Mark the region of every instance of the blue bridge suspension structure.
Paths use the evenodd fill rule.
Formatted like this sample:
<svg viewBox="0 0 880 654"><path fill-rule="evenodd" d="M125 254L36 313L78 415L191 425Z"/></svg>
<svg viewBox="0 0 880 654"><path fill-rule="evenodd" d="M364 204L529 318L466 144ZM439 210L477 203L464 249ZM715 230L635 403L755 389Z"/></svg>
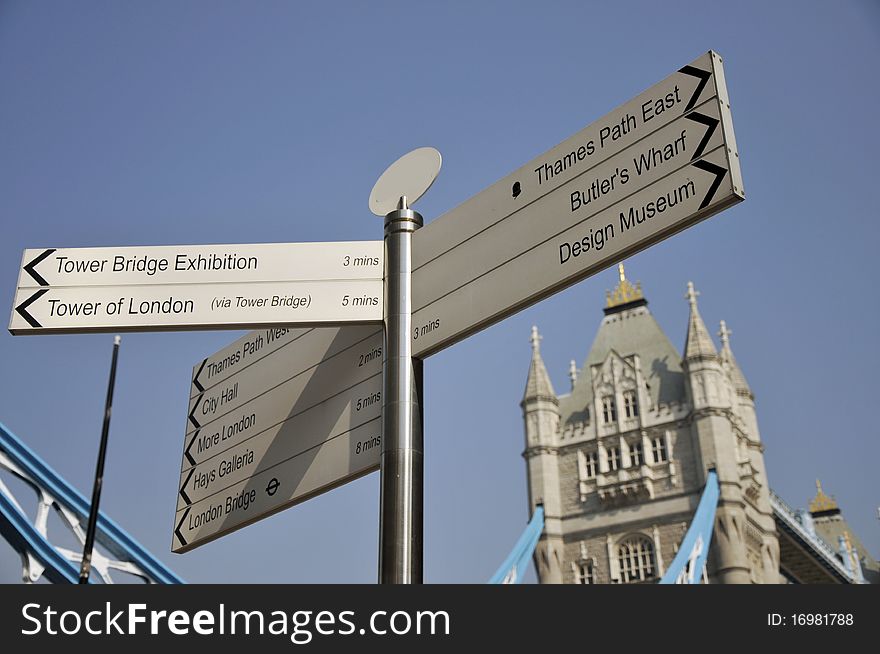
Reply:
<svg viewBox="0 0 880 654"><path fill-rule="evenodd" d="M659 583L664 584L698 584L705 578L705 568L713 531L716 511L720 492L716 471L710 470L707 475L706 485L690 526L675 557Z"/></svg>
<svg viewBox="0 0 880 654"><path fill-rule="evenodd" d="M705 579L705 567L712 536L716 511L720 492L716 471L710 470L707 475L706 485L690 526L674 559L659 583L664 584L698 584ZM488 584L517 584L522 583L527 565L534 552L544 527L544 507L538 506L526 528L511 552L490 580Z"/></svg>
<svg viewBox="0 0 880 654"><path fill-rule="evenodd" d="M489 581L488 584L521 584L524 578L525 571L537 545L544 527L544 511L542 506L537 506L528 525L510 553Z"/></svg>
<svg viewBox="0 0 880 654"><path fill-rule="evenodd" d="M22 557L23 582L34 583L43 578L54 583L78 583L82 549L75 551L53 544L48 531L50 513L54 510L62 523L82 546L85 541L85 531L90 505L85 498L4 425L0 422L0 473L10 474L21 480L35 492L37 501L33 522L22 507L23 497L15 497L0 475L0 533ZM176 584L186 583L101 511L97 523L96 548L93 554L90 583L114 583L113 572L121 572L141 578L145 583Z"/></svg>

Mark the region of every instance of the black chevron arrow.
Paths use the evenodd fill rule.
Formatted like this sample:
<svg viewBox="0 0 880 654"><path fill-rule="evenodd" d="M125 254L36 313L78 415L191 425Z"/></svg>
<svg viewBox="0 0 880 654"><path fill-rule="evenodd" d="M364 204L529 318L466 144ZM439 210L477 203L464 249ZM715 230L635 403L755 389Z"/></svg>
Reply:
<svg viewBox="0 0 880 654"><path fill-rule="evenodd" d="M33 327L38 328L43 327L26 309L37 300L47 293L48 293L50 289L40 289L27 299L15 308L15 311L26 321Z"/></svg>
<svg viewBox="0 0 880 654"><path fill-rule="evenodd" d="M192 504L191 500L185 492L186 486L194 474L195 468L191 468L187 477L181 486L179 493L180 495L188 505Z"/></svg>
<svg viewBox="0 0 880 654"><path fill-rule="evenodd" d="M717 165L703 160L693 162L693 166L704 171L714 174L716 178L710 186L702 202L698 209L703 209L710 203L728 170Z"/></svg>
<svg viewBox="0 0 880 654"><path fill-rule="evenodd" d="M202 398L203 394L200 394L196 400L190 413L188 417L189 420L197 429L201 427L200 423L196 419L194 415L197 408Z"/></svg>
<svg viewBox="0 0 880 654"><path fill-rule="evenodd" d="M699 78L700 80L693 94L684 110L685 113L694 107L698 98L702 92L711 76L711 72L702 70L692 66L688 65L679 70L681 73Z"/></svg>
<svg viewBox="0 0 880 654"><path fill-rule="evenodd" d="M185 458L189 461L192 466L197 465L195 460L190 453L192 447L199 435L200 431L197 429L195 433L190 442L186 448L184 454Z"/></svg>
<svg viewBox="0 0 880 654"><path fill-rule="evenodd" d="M191 509L187 507L183 515L174 532L181 543L184 547L187 543L180 530L181 527L185 521Z"/></svg>
<svg viewBox="0 0 880 654"><path fill-rule="evenodd" d="M200 392L204 392L205 388L201 385L199 381L199 377L204 368L206 364L208 359L206 358L201 364L193 379L192 383Z"/></svg>
<svg viewBox="0 0 880 654"><path fill-rule="evenodd" d="M55 249L47 249L23 267L24 270L36 281L42 286L49 286L49 283L35 270L35 266L41 262L57 250Z"/></svg>
<svg viewBox="0 0 880 654"><path fill-rule="evenodd" d="M710 116L697 112L691 112L686 118L707 126L708 128L702 139L698 145L691 160L699 158L703 153L720 121Z"/></svg>

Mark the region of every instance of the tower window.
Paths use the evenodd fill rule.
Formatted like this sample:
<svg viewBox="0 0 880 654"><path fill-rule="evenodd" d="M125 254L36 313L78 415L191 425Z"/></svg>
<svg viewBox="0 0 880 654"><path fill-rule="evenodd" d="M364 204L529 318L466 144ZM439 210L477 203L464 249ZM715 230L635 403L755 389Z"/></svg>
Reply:
<svg viewBox="0 0 880 654"><path fill-rule="evenodd" d="M632 390L628 391L625 391L623 395L625 418L633 418L638 417L638 402L636 392Z"/></svg>
<svg viewBox="0 0 880 654"><path fill-rule="evenodd" d="M656 567L653 543L648 538L636 536L623 541L618 548L618 558L621 580L624 583L636 582L651 579L656 576Z"/></svg>
<svg viewBox="0 0 880 654"><path fill-rule="evenodd" d="M620 465L620 451L618 447L611 447L607 449L608 466L610 471L615 471L619 469Z"/></svg>
<svg viewBox="0 0 880 654"><path fill-rule="evenodd" d="M667 462L668 458L665 440L661 435L652 439L652 449L653 459L655 463Z"/></svg>
<svg viewBox="0 0 880 654"><path fill-rule="evenodd" d="M644 464L644 454L642 442L638 441L630 444L629 446L631 465L634 466L640 466Z"/></svg>
<svg viewBox="0 0 880 654"><path fill-rule="evenodd" d="M602 400L603 419L605 424L611 423L617 420L615 400L613 396L605 396Z"/></svg>
<svg viewBox="0 0 880 654"><path fill-rule="evenodd" d="M582 561L577 565L576 576L576 583L581 584L595 584L595 575L593 562L591 561Z"/></svg>
<svg viewBox="0 0 880 654"><path fill-rule="evenodd" d="M587 452L583 454L583 475L585 479L590 479L596 477L597 467L597 459L596 452Z"/></svg>

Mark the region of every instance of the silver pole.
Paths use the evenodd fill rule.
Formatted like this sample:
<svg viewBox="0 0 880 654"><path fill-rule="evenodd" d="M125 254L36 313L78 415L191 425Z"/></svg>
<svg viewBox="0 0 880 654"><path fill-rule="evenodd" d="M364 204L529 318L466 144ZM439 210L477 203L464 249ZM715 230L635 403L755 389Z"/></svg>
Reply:
<svg viewBox="0 0 880 654"><path fill-rule="evenodd" d="M412 259L411 250L413 232L423 225L422 215L407 208L406 197L401 197L397 210L386 215L384 235L385 251L384 321L385 325L385 344L383 365L384 391L382 414L383 435L381 445L379 575L379 583L400 584L422 583L423 527L423 444L421 407L422 362L412 357L411 339L412 325L411 286Z"/></svg>

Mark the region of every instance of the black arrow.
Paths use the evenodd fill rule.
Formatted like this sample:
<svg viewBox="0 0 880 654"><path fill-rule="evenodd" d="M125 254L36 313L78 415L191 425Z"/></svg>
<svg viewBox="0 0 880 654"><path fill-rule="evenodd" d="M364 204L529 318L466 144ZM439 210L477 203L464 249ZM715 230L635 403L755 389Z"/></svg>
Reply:
<svg viewBox="0 0 880 654"><path fill-rule="evenodd" d="M39 255L22 268L36 281L42 286L49 286L49 284L40 274L35 271L34 267L56 251L56 249L48 249Z"/></svg>
<svg viewBox="0 0 880 654"><path fill-rule="evenodd" d="M704 160L700 160L693 163L692 165L697 168L713 174L716 176L698 209L703 209L710 203L722 180L726 174L727 170L717 165Z"/></svg>
<svg viewBox="0 0 880 654"><path fill-rule="evenodd" d="M179 492L180 496L184 499L187 505L193 504L191 500L188 496L185 491L186 486L194 473L195 468L191 468L188 475L186 479L183 483Z"/></svg>
<svg viewBox="0 0 880 654"><path fill-rule="evenodd" d="M186 539L183 536L180 529L187 517L191 509L187 507L183 515L174 532L181 543L184 547L187 543Z"/></svg>
<svg viewBox="0 0 880 654"><path fill-rule="evenodd" d="M708 128L702 139L698 145L691 160L699 158L703 153L720 121L710 116L697 112L691 112L686 118L707 126Z"/></svg>
<svg viewBox="0 0 880 654"><path fill-rule="evenodd" d="M192 383L200 392L204 392L205 388L199 383L198 379L206 364L208 359L206 358L201 364L193 379Z"/></svg>
<svg viewBox="0 0 880 654"><path fill-rule="evenodd" d="M27 299L15 308L15 311L26 321L33 327L40 328L43 326L31 315L26 310L29 306L44 295L49 292L50 289L40 289Z"/></svg>
<svg viewBox="0 0 880 654"><path fill-rule="evenodd" d="M196 465L195 459L191 456L190 452L191 448L195 442L199 435L200 431L198 428L193 437L188 445L185 450L184 454L185 458L189 461L192 466Z"/></svg>
<svg viewBox="0 0 880 654"><path fill-rule="evenodd" d="M711 72L702 70L689 65L686 65L678 71L682 73L699 78L700 80L693 94L684 110L685 113L694 107L698 98L702 92L711 76Z"/></svg>
<svg viewBox="0 0 880 654"><path fill-rule="evenodd" d="M200 423L196 419L194 414L202 398L203 394L200 394L196 400L190 413L188 417L190 421L197 429L201 427Z"/></svg>

